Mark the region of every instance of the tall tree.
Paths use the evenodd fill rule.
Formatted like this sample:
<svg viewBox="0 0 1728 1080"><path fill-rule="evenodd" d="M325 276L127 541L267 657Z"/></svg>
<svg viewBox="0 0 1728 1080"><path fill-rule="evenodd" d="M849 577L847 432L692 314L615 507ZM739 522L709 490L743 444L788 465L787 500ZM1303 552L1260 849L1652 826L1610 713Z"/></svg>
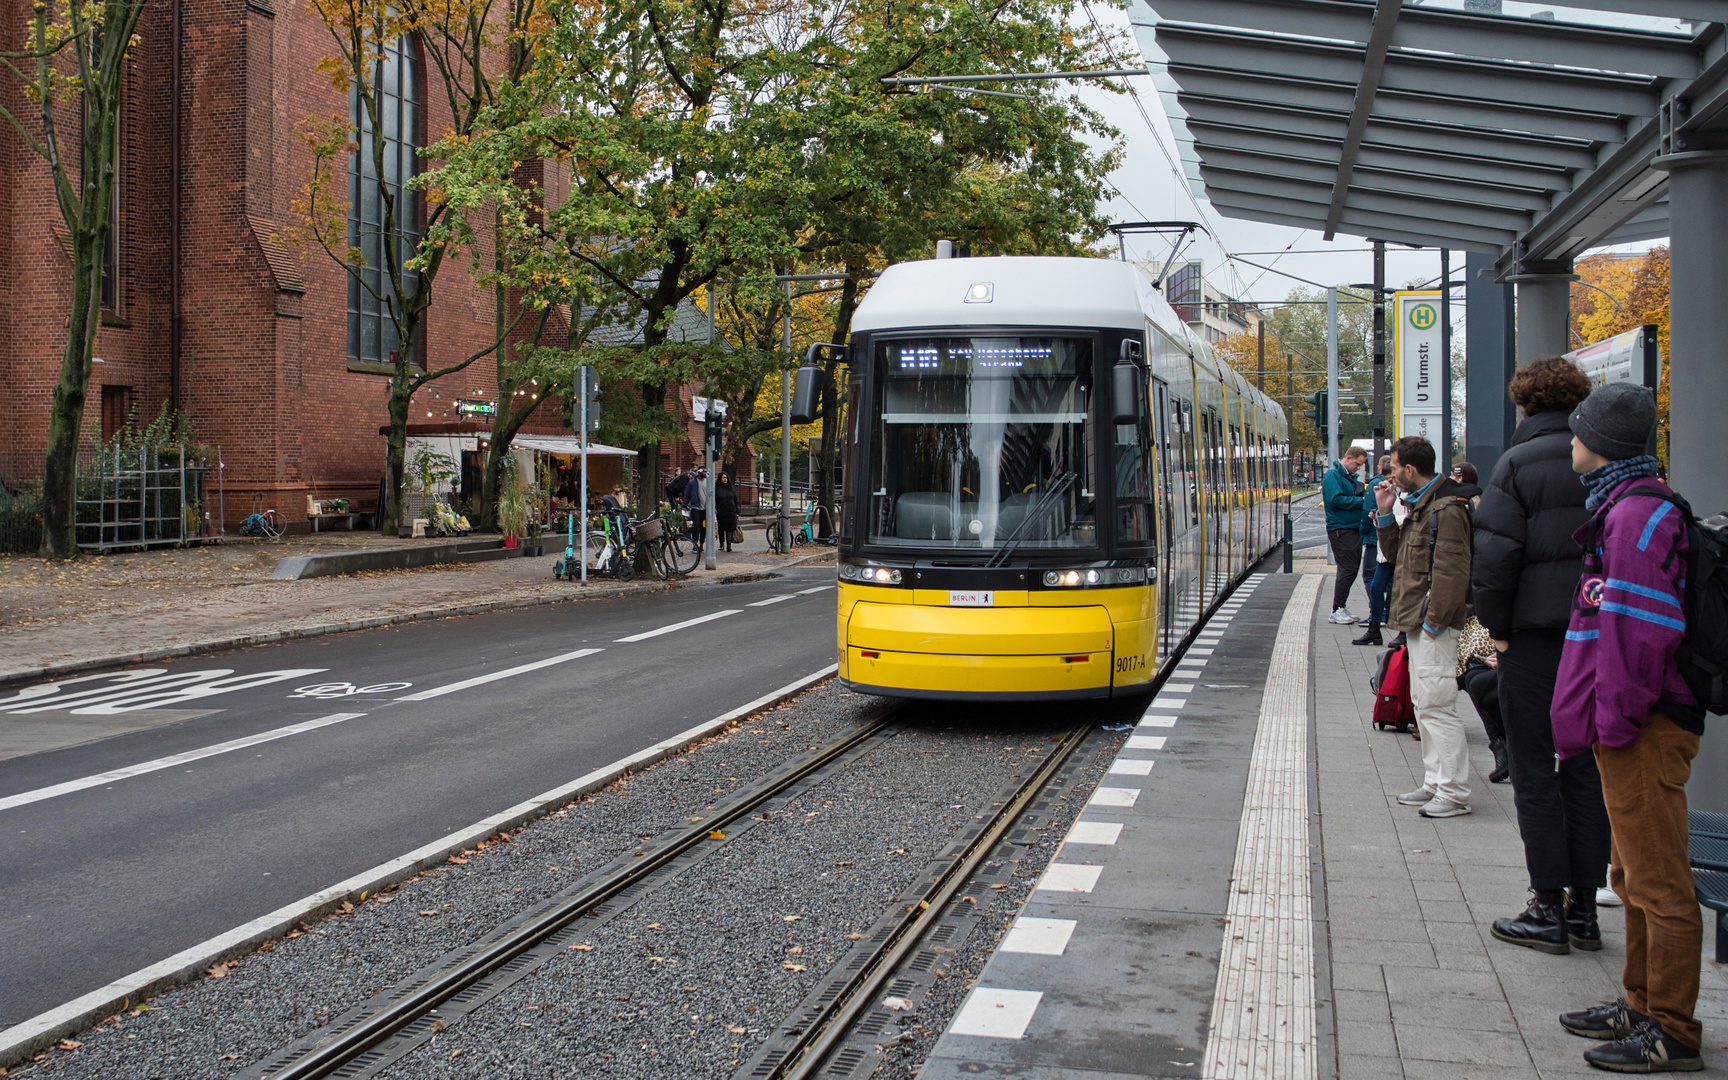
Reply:
<svg viewBox="0 0 1728 1080"><path fill-rule="evenodd" d="M144 0L100 0L59 4L51 0L35 0L26 26L27 48L0 57L35 110L22 113L0 105L0 110L30 150L46 162L70 253L70 302L61 370L52 394L45 461L43 553L62 558L76 558L76 460L100 311L104 257L110 235L119 127L127 54L137 44L136 29L144 8Z"/></svg>
<svg viewBox="0 0 1728 1080"><path fill-rule="evenodd" d="M425 325L436 282L452 250L474 242L474 228L439 190L414 183L379 133L394 129L396 119L386 115L400 89L391 85L405 41L421 45L429 70L427 82L450 118L443 144L469 139L482 112L496 103L500 88L514 83L528 66L548 23L534 0L312 0L337 49L319 64L335 88L349 95L361 122L358 126L347 116L308 119L303 132L314 157L311 177L296 207L303 223L290 234L323 250L386 317L396 346L382 361L388 377L385 504L379 508L379 528L387 534L397 530L402 506L407 429L413 395L428 383L464 370L482 358L496 354L535 307L527 298L514 305L500 304L493 340L472 354L440 367L425 359ZM348 164L355 154L360 199L376 200L379 223L351 227Z"/></svg>

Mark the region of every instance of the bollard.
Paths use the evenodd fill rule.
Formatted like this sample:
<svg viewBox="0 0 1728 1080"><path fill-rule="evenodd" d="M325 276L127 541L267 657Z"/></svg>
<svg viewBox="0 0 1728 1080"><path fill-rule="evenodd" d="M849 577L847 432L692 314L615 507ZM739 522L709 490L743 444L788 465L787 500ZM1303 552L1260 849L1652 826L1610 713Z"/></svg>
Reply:
<svg viewBox="0 0 1728 1080"><path fill-rule="evenodd" d="M1293 523L1291 514L1287 512L1284 516L1284 530L1283 551L1284 573L1289 574L1293 573Z"/></svg>

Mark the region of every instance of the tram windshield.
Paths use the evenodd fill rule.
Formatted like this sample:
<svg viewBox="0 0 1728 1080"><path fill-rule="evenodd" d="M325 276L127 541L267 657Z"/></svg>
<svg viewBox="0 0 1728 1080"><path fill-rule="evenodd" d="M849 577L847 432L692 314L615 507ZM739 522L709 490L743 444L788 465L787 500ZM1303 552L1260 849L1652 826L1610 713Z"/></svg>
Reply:
<svg viewBox="0 0 1728 1080"><path fill-rule="evenodd" d="M1045 337L948 337L887 340L876 349L879 396L871 470L868 539L872 545L992 549L1011 543L1018 549L1090 547L1096 545L1089 415L1092 381L1092 345L1089 340Z"/></svg>

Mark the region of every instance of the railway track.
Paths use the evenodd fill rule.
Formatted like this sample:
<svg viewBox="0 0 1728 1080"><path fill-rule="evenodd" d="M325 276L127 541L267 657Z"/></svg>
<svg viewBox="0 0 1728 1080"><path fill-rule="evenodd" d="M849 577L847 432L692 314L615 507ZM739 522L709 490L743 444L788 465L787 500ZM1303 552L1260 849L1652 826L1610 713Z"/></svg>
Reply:
<svg viewBox="0 0 1728 1080"><path fill-rule="evenodd" d="M774 812L774 808L891 737L902 708L894 708L746 788L689 824L639 846L565 892L499 928L486 939L453 952L241 1072L235 1080L307 1080L324 1076L355 1080L382 1072L648 894L691 870L702 859ZM756 1080L851 1075L876 1064L868 1048L890 1026L896 1010L882 1003L891 998L906 1009L941 976L938 959L969 932L979 897L1011 877L1004 860L991 858L1006 843L1035 841L1040 793L1067 780L1063 770L1091 727L1083 722L1052 742L1046 752L1020 767L977 817L938 854L843 960L736 1075Z"/></svg>

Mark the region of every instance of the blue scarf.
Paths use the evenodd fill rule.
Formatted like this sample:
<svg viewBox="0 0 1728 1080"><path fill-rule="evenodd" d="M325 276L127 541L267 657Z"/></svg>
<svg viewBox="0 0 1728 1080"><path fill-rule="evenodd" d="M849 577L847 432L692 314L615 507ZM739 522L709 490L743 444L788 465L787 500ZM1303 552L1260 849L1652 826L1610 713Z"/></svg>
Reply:
<svg viewBox="0 0 1728 1080"><path fill-rule="evenodd" d="M1657 472L1657 459L1649 454L1611 462L1580 477L1581 481L1589 490L1586 502L1586 509L1593 511L1598 508L1613 490L1623 482L1630 479L1655 476Z"/></svg>

